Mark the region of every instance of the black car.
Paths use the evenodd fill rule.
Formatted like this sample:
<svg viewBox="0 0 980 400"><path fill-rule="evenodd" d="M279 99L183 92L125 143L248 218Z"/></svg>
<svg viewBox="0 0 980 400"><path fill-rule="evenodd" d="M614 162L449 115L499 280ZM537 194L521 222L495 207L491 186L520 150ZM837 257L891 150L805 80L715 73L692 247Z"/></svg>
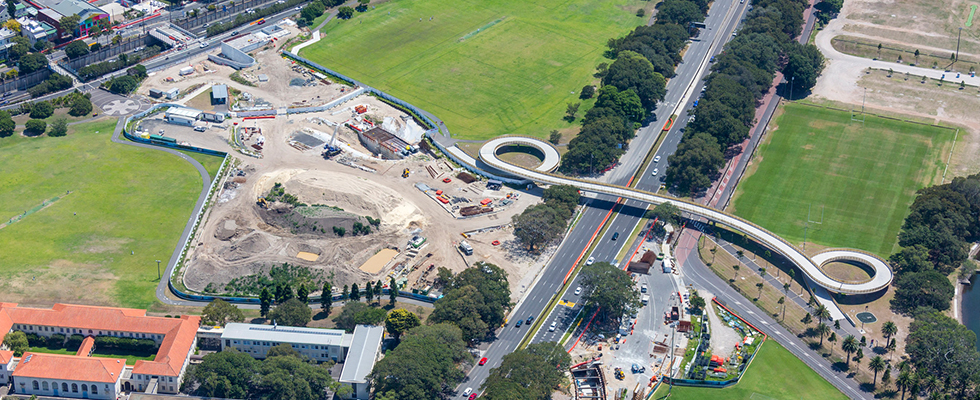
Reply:
<svg viewBox="0 0 980 400"><path fill-rule="evenodd" d="M527 322L525 323L530 325L534 320L534 316L529 316L526 321Z"/></svg>
<svg viewBox="0 0 980 400"><path fill-rule="evenodd" d="M524 321L522 320L518 320L516 324L515 323L515 328L520 328L522 325Z"/></svg>

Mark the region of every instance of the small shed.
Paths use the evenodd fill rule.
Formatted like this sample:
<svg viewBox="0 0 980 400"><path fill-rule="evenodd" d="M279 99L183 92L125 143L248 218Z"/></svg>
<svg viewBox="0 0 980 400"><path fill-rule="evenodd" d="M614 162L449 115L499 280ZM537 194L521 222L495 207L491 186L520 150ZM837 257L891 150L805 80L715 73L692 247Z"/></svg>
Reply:
<svg viewBox="0 0 980 400"><path fill-rule="evenodd" d="M150 97L155 98L159 98L163 97L164 93L162 90L156 89L150 89L149 92Z"/></svg>
<svg viewBox="0 0 980 400"><path fill-rule="evenodd" d="M211 105L222 104L227 104L228 96L228 91L226 85L213 85L211 93Z"/></svg>

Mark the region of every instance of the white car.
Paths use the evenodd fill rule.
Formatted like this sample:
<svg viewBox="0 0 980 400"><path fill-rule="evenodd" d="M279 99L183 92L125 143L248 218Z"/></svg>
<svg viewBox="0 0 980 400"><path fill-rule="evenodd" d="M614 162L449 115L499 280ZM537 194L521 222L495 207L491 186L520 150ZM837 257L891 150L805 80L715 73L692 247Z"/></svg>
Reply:
<svg viewBox="0 0 980 400"><path fill-rule="evenodd" d="M658 163L659 162L661 157L658 154L653 160L654 163Z"/></svg>
<svg viewBox="0 0 980 400"><path fill-rule="evenodd" d="M577 288L574 293L576 296L580 295L582 291L582 287L577 287Z"/></svg>
<svg viewBox="0 0 980 400"><path fill-rule="evenodd" d="M557 325L557 321L555 321L550 325L549 330L549 332L554 332L556 329Z"/></svg>
<svg viewBox="0 0 980 400"><path fill-rule="evenodd" d="M586 265L591 265L595 262L595 258L593 257L589 257L586 262Z"/></svg>
<svg viewBox="0 0 980 400"><path fill-rule="evenodd" d="M659 170L660 169L656 168L652 171L652 176L657 176L659 172Z"/></svg>
<svg viewBox="0 0 980 400"><path fill-rule="evenodd" d="M200 44L200 48L204 48L208 47L208 43L206 42L201 42Z"/></svg>

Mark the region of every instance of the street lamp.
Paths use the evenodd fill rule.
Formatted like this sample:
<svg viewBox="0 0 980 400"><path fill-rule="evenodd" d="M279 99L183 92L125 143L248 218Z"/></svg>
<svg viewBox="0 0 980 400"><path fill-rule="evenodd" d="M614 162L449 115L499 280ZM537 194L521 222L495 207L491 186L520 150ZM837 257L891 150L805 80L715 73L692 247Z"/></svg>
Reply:
<svg viewBox="0 0 980 400"><path fill-rule="evenodd" d="M160 270L160 266L161 260L156 260L157 265L158 269L158 279L162 279L161 271Z"/></svg>

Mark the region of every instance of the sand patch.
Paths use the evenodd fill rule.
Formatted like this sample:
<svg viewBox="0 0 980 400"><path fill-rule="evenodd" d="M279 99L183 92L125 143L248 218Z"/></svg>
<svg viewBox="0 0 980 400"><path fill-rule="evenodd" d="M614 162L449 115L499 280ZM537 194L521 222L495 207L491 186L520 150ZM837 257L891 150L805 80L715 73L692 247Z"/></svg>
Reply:
<svg viewBox="0 0 980 400"><path fill-rule="evenodd" d="M307 261L312 261L310 262L316 261L319 257L319 255L317 254L306 252L302 252L302 251L298 253L296 257Z"/></svg>
<svg viewBox="0 0 980 400"><path fill-rule="evenodd" d="M358 268L361 270L371 274L376 274L389 262L396 256L398 255L398 252L392 249L383 249L370 258Z"/></svg>
<svg viewBox="0 0 980 400"><path fill-rule="evenodd" d="M0 279L0 289L4 294L4 301L43 306L59 302L68 303L82 303L92 305L117 305L118 301L114 299L115 291L115 284L118 278L102 265L77 263L66 260L55 260L50 266L29 270Z"/></svg>

